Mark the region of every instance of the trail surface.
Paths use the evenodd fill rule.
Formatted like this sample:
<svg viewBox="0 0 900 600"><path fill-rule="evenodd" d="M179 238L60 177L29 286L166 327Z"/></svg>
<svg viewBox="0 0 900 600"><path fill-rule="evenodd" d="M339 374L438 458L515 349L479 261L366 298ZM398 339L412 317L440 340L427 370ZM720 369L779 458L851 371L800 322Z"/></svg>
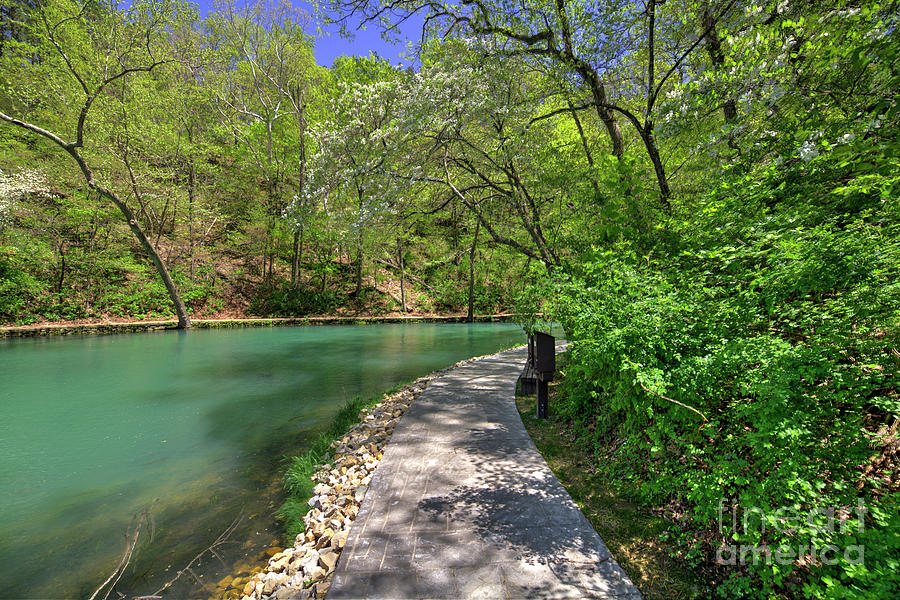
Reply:
<svg viewBox="0 0 900 600"><path fill-rule="evenodd" d="M403 416L373 477L337 567L327 599L366 598L609 598L637 600L640 594L542 458L527 433L515 408L514 387L525 360L525 348L504 352L461 367L434 381Z"/></svg>

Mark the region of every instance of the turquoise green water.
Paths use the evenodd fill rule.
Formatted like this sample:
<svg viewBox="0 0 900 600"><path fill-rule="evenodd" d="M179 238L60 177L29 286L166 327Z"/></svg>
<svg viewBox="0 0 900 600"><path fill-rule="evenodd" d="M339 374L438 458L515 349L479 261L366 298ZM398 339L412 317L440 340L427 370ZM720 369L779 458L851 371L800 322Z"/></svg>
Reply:
<svg viewBox="0 0 900 600"><path fill-rule="evenodd" d="M133 565L118 587L126 595L148 594L215 539L232 520L241 514L241 526L222 561L204 559L196 568L200 581L219 576L236 557L268 544L279 533L271 516L278 503L276 482L283 468L283 457L301 451L348 397L368 396L459 360L524 342L522 330L511 324L389 324L364 326L324 326L170 332L93 337L0 340L0 596L14 598L87 597L115 567L125 546L125 532L134 514L151 506L154 539L144 535ZM181 584L179 594L190 594L196 580Z"/></svg>

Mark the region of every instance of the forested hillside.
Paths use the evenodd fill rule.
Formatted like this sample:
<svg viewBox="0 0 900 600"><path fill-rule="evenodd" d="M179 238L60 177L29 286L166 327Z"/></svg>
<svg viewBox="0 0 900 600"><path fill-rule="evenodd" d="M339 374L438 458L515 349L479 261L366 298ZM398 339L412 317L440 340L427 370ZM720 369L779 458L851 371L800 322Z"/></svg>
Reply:
<svg viewBox="0 0 900 600"><path fill-rule="evenodd" d="M725 597L890 598L900 595L898 324L900 316L900 36L896 35L899 3L680 0L624 2L521 1L333 0L323 3L332 19L353 15L390 32L413 13L426 17L415 68L398 69L377 57L340 59L328 70L314 65L310 21L286 7L223 5L201 20L191 5L153 0L119 10L97 2L27 0L3 9L0 54L0 170L0 319L7 322L104 316L172 315L181 299L187 316L223 312L281 315L358 311L464 311L471 296L477 313L515 306L527 324L551 317L564 325L573 344L566 371L566 405L555 407L597 457L597 468L638 500L668 515L684 561L728 567L717 589Z"/></svg>
<svg viewBox="0 0 900 600"><path fill-rule="evenodd" d="M5 122L0 129L0 323L96 318L172 317L179 297L188 315L285 316L333 313L466 312L471 281L473 310L484 313L508 311L528 258L497 246L484 232L475 237L475 219L450 192L410 190L404 197L358 195L351 180L333 182L315 199L306 192L327 150L352 166L361 157L322 145L342 129L373 125L353 119L372 117L343 102L352 90L382 84L405 76L377 57L339 59L329 70L317 66L312 55L311 20L288 5L239 7L225 4L201 21L194 5L145 1L117 11L104 2L16 2L3 12L0 24L0 111ZM353 151L383 152L358 138L344 140Z"/></svg>

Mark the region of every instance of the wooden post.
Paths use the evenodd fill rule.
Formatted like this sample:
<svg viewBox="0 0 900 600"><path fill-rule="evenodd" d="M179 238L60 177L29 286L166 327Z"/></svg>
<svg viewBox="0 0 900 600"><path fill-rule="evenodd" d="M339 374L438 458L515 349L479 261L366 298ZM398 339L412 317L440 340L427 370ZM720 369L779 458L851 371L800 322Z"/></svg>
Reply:
<svg viewBox="0 0 900 600"><path fill-rule="evenodd" d="M548 382L539 376L537 384L537 418L542 419L546 419L548 416Z"/></svg>

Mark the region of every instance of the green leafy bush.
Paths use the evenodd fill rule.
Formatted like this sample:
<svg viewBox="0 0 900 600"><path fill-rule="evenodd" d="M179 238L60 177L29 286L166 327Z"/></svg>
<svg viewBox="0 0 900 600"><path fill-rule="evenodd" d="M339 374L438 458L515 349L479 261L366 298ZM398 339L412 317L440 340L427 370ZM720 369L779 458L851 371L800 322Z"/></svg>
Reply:
<svg viewBox="0 0 900 600"><path fill-rule="evenodd" d="M12 259L15 253L13 249L0 246L0 322L15 322L26 323L34 320L34 315L39 310L36 299L42 296L46 288L34 277L17 266Z"/></svg>
<svg viewBox="0 0 900 600"><path fill-rule="evenodd" d="M324 460L329 460L328 452L331 442L345 433L358 421L358 415L361 409L375 402L375 399L365 400L358 396L346 402L336 414L328 428L318 436L304 455L293 457L285 475L285 489L287 498L276 515L284 521L286 533L289 540L304 532L305 524L302 520L310 508L306 501L311 497L315 484L311 478L315 474L317 465Z"/></svg>
<svg viewBox="0 0 900 600"><path fill-rule="evenodd" d="M170 317L173 313L172 305L167 291L162 282L149 278L136 281L129 281L120 287L112 286L106 289L104 294L98 304L111 314L123 317Z"/></svg>
<svg viewBox="0 0 900 600"><path fill-rule="evenodd" d="M334 290L327 290L323 292L279 286L262 288L250 304L250 313L282 317L288 317L312 314L325 314L339 306L342 300Z"/></svg>
<svg viewBox="0 0 900 600"><path fill-rule="evenodd" d="M687 506L689 528L717 532L704 548L709 559L724 546L793 551L798 557L781 560L736 561L734 576L719 589L727 597L769 597L782 594L819 598L889 598L900 591L900 538L897 534L898 490L889 473L862 474L872 455L894 439L888 431L900 414L900 358L897 353L900 318L900 180L896 154L878 157L894 166L875 176L834 155L744 175L732 174L667 224L672 235L647 254L625 241L591 253L577 266L555 275L555 315L574 342L566 380L569 402L561 409L599 449L617 441L614 455L598 462L613 479L623 480L638 499L654 505L677 502ZM817 510L834 510L848 517L844 527L826 528L817 520L786 526L779 509L820 517ZM809 556L811 550L835 547L835 565ZM845 553L862 544L866 550L864 565ZM854 510L860 501L868 511L860 518Z"/></svg>

